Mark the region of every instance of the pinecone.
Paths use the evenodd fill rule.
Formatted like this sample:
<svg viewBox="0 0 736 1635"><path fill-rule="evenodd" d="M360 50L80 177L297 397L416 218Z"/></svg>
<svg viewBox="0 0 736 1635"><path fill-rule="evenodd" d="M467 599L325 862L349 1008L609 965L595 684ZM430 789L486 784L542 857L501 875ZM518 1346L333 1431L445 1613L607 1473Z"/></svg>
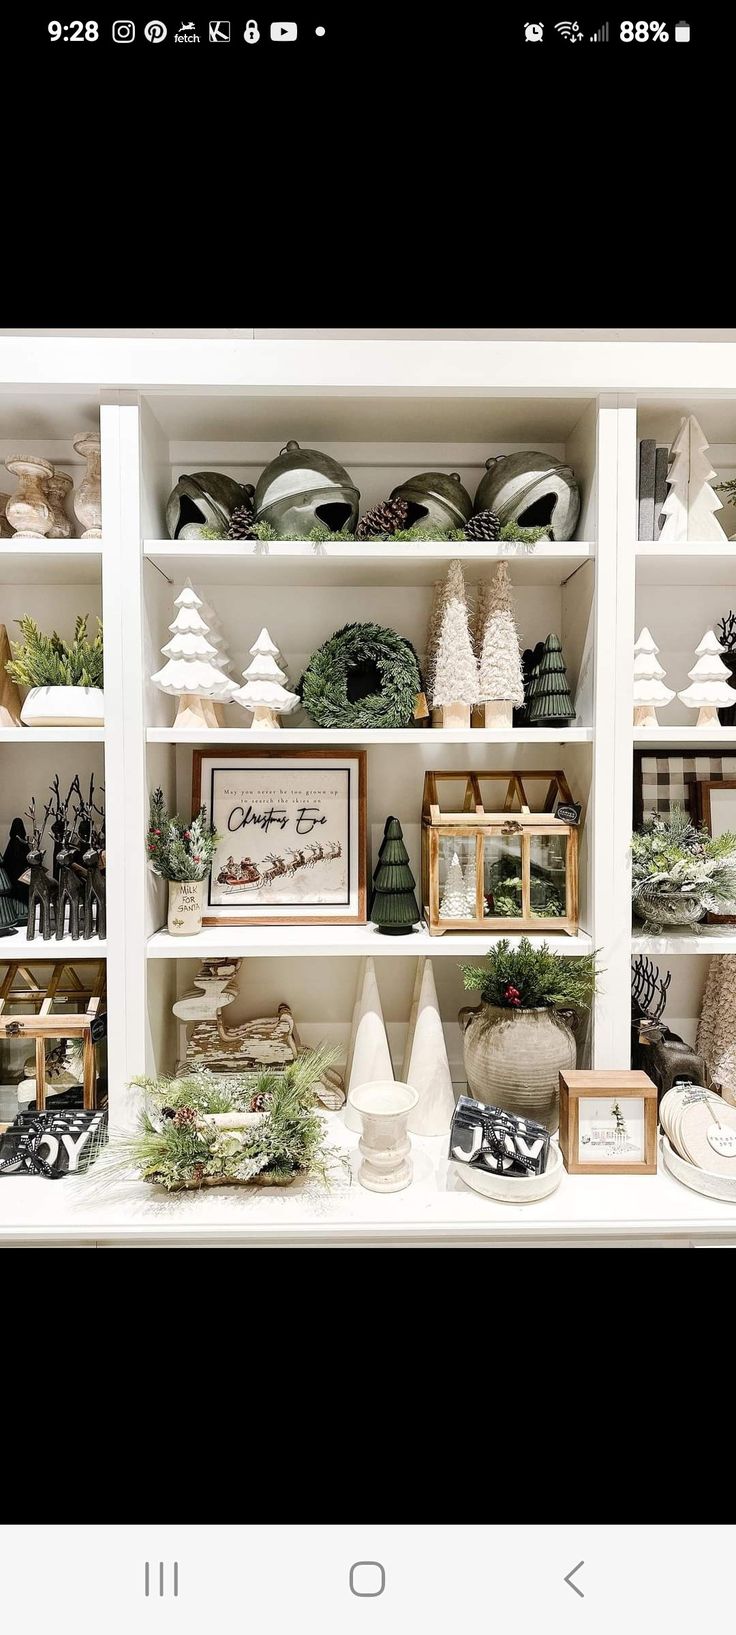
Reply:
<svg viewBox="0 0 736 1635"><path fill-rule="evenodd" d="M356 540L366 540L381 535L390 535L407 526L409 511L407 502L401 499L386 499L367 512L359 521L356 533Z"/></svg>
<svg viewBox="0 0 736 1635"><path fill-rule="evenodd" d="M251 505L244 503L234 508L226 538L237 540L242 539L246 540L253 539L257 537L254 531L254 512Z"/></svg>
<svg viewBox="0 0 736 1635"><path fill-rule="evenodd" d="M176 1111L173 1122L177 1128L185 1128L196 1124L197 1115L195 1109L187 1106L182 1106Z"/></svg>
<svg viewBox="0 0 736 1635"><path fill-rule="evenodd" d="M491 510L486 509L478 512L466 523L464 531L466 539L478 542L499 540L501 530L499 519Z"/></svg>
<svg viewBox="0 0 736 1635"><path fill-rule="evenodd" d="M263 1112L266 1107L266 1096L262 1093L255 1093L252 1097L250 1103L250 1112Z"/></svg>

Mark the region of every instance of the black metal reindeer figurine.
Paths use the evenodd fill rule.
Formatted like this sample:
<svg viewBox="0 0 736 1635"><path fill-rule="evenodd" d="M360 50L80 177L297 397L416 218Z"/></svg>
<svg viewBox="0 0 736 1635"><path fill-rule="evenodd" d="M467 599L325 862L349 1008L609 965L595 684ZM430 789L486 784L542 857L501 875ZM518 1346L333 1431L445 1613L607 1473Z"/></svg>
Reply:
<svg viewBox="0 0 736 1635"><path fill-rule="evenodd" d="M27 859L30 871L28 898L27 938L34 941L36 934L37 908L39 912L41 937L46 941L52 938L52 919L57 907L58 887L56 880L50 877L44 865L43 839L50 814L54 805L53 799L46 805L42 826L38 824L34 797L31 801L26 816L29 820L30 832L29 850Z"/></svg>
<svg viewBox="0 0 736 1635"><path fill-rule="evenodd" d="M103 810L93 804L94 785L91 781L89 802L90 822L89 844L83 855L83 863L86 869L84 919L84 938L89 939L96 933L101 939L106 936L105 830ZM90 817L93 810L102 820L98 827L93 824Z"/></svg>
<svg viewBox="0 0 736 1635"><path fill-rule="evenodd" d="M736 679L736 618L733 611L729 611L728 615L721 619L718 626L718 637L725 650L722 654L722 661L730 671L730 678L732 685ZM721 726L731 726L736 724L736 704L718 708L718 716Z"/></svg>
<svg viewBox="0 0 736 1635"><path fill-rule="evenodd" d="M675 1084L687 1082L706 1085L706 1066L702 1057L679 1036L672 1032L662 1021L672 974L661 977L659 967L643 956L638 956L632 967L632 1067L646 1072L658 1086L658 1099Z"/></svg>
<svg viewBox="0 0 736 1635"><path fill-rule="evenodd" d="M73 941L79 940L82 933L85 891L84 882L78 869L78 839L76 831L76 823L70 824L68 820L69 807L72 795L79 788L78 779L73 782L65 802L57 806L57 813L63 811L63 839L57 854L58 876L58 896L56 910L56 939L61 940L65 933L67 908L69 913L69 933ZM58 776L52 791L58 802Z"/></svg>

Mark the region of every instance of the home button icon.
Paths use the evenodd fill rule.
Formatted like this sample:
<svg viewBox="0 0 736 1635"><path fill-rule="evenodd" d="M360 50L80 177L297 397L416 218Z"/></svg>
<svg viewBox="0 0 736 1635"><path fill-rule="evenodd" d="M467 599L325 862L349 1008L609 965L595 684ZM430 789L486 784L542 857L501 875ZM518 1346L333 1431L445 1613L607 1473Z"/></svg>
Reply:
<svg viewBox="0 0 736 1635"><path fill-rule="evenodd" d="M382 1595L385 1589L386 1580L385 1569L381 1563L374 1561L360 1561L353 1564L350 1569L349 1582L350 1590L353 1595L363 1598L374 1598Z"/></svg>

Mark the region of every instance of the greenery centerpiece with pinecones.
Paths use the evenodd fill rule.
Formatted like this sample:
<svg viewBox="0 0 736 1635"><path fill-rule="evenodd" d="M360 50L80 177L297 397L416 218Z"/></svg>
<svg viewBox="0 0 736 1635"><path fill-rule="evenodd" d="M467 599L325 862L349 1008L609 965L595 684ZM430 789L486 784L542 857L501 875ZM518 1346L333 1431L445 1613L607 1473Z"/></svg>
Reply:
<svg viewBox="0 0 736 1635"><path fill-rule="evenodd" d="M692 926L707 912L736 912L736 834L729 831L714 839L706 830L693 825L684 808L675 805L668 817L652 816L632 838L632 897L634 912L652 930L665 925Z"/></svg>

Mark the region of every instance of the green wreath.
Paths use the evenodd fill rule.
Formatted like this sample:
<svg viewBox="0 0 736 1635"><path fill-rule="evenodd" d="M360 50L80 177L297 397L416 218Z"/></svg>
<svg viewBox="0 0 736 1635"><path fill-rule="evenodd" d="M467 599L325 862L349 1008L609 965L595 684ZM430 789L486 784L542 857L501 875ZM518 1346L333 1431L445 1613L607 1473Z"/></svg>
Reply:
<svg viewBox="0 0 736 1635"><path fill-rule="evenodd" d="M325 642L310 659L299 686L304 707L317 725L323 728L401 728L412 724L417 696L422 687L421 673L416 653L410 642L393 631L371 623L344 626Z"/></svg>

